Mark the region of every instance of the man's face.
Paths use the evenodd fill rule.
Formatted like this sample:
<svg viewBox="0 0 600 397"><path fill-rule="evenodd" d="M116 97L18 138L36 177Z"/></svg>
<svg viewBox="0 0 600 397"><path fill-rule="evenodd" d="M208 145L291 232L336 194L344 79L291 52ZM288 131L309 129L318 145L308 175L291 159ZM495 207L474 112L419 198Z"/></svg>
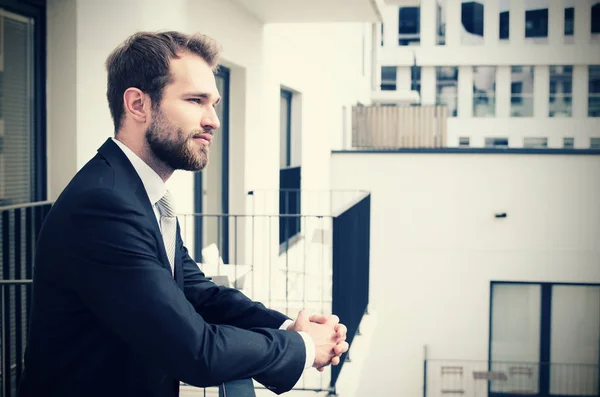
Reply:
<svg viewBox="0 0 600 397"><path fill-rule="evenodd" d="M202 170L207 164L209 157L209 147L214 131L219 128L220 124L214 107L220 100L213 72L206 62L197 56L185 53L179 59L172 59L170 63L171 76L173 81L164 88L160 105L153 104L151 123L146 132L146 139L151 149L157 158L173 169L196 171Z"/></svg>

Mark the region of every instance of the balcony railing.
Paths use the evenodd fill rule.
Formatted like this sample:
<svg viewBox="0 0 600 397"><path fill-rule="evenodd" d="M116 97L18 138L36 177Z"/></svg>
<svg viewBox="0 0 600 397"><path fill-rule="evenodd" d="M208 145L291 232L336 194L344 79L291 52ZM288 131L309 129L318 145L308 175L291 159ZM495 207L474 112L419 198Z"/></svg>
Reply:
<svg viewBox="0 0 600 397"><path fill-rule="evenodd" d="M599 396L599 368L597 364L583 364L543 362L525 362L470 360L438 360L426 359L424 363L424 397L445 397L450 396L473 397L506 397L527 395L532 396L576 396Z"/></svg>
<svg viewBox="0 0 600 397"><path fill-rule="evenodd" d="M217 283L225 283L240 290L251 298L260 301L294 319L300 309L327 314L336 313L348 327L348 342L352 342L368 303L370 214L370 195L364 192L346 191L315 191L289 192L302 198L303 214L268 214L281 197L281 191L257 192L250 196L253 214L178 214L183 239L202 270ZM40 203L11 207L0 207L2 237L1 272L2 286L0 308L2 331L0 342L2 357L2 397L14 397L22 370L22 362L29 320L32 268L35 242L43 220L52 203ZM332 391L342 368L342 364L325 372L307 371L295 389L299 390ZM293 218L298 225L297 238L293 245L287 244L282 252L279 242L281 218ZM315 210L311 215L303 210ZM189 244L199 239L199 244Z"/></svg>
<svg viewBox="0 0 600 397"><path fill-rule="evenodd" d="M358 149L385 149L408 148L436 148L447 147L447 119L448 115L447 106L357 106L352 109L352 147Z"/></svg>

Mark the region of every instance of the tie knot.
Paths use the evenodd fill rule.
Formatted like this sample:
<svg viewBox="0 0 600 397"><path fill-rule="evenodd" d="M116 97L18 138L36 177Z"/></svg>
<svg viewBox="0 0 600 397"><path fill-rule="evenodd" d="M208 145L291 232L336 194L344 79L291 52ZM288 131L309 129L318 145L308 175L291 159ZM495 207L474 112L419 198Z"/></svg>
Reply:
<svg viewBox="0 0 600 397"><path fill-rule="evenodd" d="M167 191L165 195L157 202L157 206L161 215L161 216L168 217L175 217L175 213L173 200L171 195L169 191Z"/></svg>

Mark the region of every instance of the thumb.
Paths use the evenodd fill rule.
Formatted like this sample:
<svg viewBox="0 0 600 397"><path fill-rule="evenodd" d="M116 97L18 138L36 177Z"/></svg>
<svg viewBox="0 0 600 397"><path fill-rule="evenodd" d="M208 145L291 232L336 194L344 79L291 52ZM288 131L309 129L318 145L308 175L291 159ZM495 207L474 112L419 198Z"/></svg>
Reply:
<svg viewBox="0 0 600 397"><path fill-rule="evenodd" d="M303 329L308 325L309 321L309 317L307 312L305 311L307 310L302 310L298 313L298 317L296 321L297 326L301 329Z"/></svg>

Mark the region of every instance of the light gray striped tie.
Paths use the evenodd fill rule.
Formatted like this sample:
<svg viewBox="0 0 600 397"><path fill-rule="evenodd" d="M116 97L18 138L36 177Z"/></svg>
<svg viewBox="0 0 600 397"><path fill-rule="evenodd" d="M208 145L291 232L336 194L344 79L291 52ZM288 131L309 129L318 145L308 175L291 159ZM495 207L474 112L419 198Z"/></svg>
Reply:
<svg viewBox="0 0 600 397"><path fill-rule="evenodd" d="M176 220L173 199L169 191L156 203L160 213L160 222L162 235L168 259L170 264L172 275L174 274L174 261L175 255L176 233Z"/></svg>

